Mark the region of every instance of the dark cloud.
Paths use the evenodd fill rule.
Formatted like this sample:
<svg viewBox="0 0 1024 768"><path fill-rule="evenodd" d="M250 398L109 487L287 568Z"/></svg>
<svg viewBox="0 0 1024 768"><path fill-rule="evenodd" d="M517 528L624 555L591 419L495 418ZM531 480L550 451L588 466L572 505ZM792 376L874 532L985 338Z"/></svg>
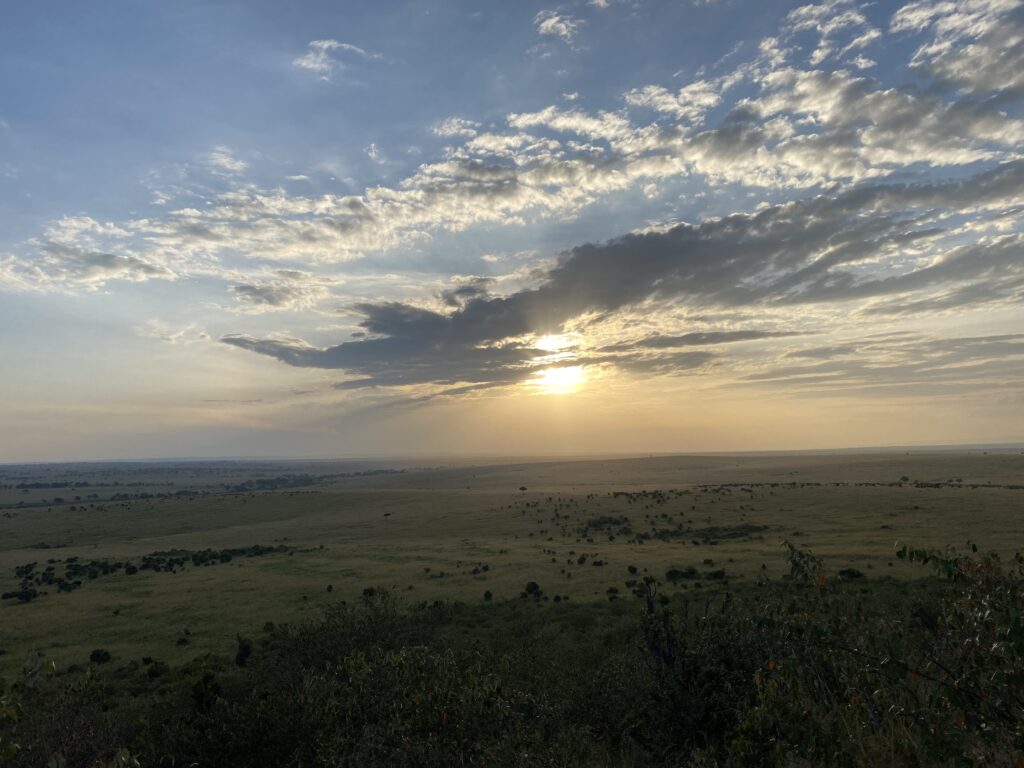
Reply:
<svg viewBox="0 0 1024 768"><path fill-rule="evenodd" d="M445 290L440 293L441 300L449 307L460 307L468 300L487 296L490 287L494 282L493 278L474 277L459 282L456 286Z"/></svg>
<svg viewBox="0 0 1024 768"><path fill-rule="evenodd" d="M587 243L568 250L535 287L505 296L489 296L486 283L459 284L446 302L453 310L446 313L398 302L364 303L356 306L369 337L320 350L296 342L229 336L223 341L299 366L338 369L359 377L343 386L519 381L544 364L545 352L515 341L528 334L559 333L566 322L590 313L612 313L644 302L667 301L693 307L794 307L801 304L843 302L932 290L955 291L968 282L999 290L1024 280L1024 249L1019 232L978 239L968 244L945 243L949 234L934 222L969 211L1018 204L1024 191L1024 162L1018 160L961 180L929 184L864 186L830 196L820 196L694 224L681 224L665 230L634 233L603 243ZM604 347L589 361L657 371L658 363L639 352L767 337L766 332L749 330L661 336ZM898 269L874 266L880 258L910 248L927 249L938 244L939 250L924 267L913 263Z"/></svg>
<svg viewBox="0 0 1024 768"><path fill-rule="evenodd" d="M403 305L394 305L395 312L385 312L388 321L394 320L396 324L386 324L396 335L349 342L325 349L314 348L293 340L258 339L239 335L223 337L226 343L273 357L293 366L343 370L357 377L338 384L339 388L352 389L370 386L392 386L423 383L452 384L463 382L514 382L539 369L535 361L548 353L520 344L486 347L474 347L445 342L441 333L430 327L436 324L436 317L429 313L397 310L413 310ZM423 318L423 325L416 324L415 318Z"/></svg>

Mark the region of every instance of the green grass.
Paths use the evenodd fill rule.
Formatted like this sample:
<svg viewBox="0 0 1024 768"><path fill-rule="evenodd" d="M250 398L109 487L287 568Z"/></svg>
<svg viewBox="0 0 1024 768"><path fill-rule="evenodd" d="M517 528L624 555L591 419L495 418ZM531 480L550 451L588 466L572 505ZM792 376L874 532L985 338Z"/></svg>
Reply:
<svg viewBox="0 0 1024 768"><path fill-rule="evenodd" d="M41 652L61 666L84 663L92 649L105 648L121 661L149 655L177 665L208 652L232 653L237 632L256 633L265 621L285 622L315 615L339 599L355 600L366 586L389 587L409 601L452 600L480 604L486 590L498 601L518 596L527 581L538 581L547 597L567 596L571 603L606 603L609 586L631 601L625 581L649 574L662 579L668 568L724 569L733 588L784 572L780 543L787 539L822 556L831 573L849 566L863 571L870 586L883 577L903 579L921 574L892 556L897 540L928 548L972 542L1006 554L1022 547L1019 519L1024 490L1004 487L1024 483L1024 457L1012 454L896 453L870 456L685 457L452 467L375 476L338 477L342 470L330 465L215 465L163 472L157 464L132 469L121 486L108 485L118 477L115 467L76 465L71 479L79 483L96 474L88 489L98 500L73 501L84 489L0 491L0 593L17 588L14 567L47 558L132 559L155 551L285 544L295 551L170 573L101 576L71 593L50 593L24 605L6 599L0 606L0 676L13 677L26 659ZM766 526L759 536L695 544L690 539L629 541L654 527L727 528L743 525ZM315 474L319 479L311 489L226 494L221 485L290 472ZM578 541L577 526L598 516L628 516L633 534ZM192 489L206 496L109 502L110 493L137 492ZM0 486L14 477L57 477L71 469L60 467L0 468ZM663 504L614 497L616 491L682 490ZM39 499L62 495L64 504L17 508L26 495ZM963 480L951 487L919 487L913 483L947 483L952 477ZM691 594L695 586L682 582L668 591ZM191 633L188 646L175 645L186 627ZM575 564L580 552L591 556L585 565ZM474 575L471 570L482 562L490 569Z"/></svg>

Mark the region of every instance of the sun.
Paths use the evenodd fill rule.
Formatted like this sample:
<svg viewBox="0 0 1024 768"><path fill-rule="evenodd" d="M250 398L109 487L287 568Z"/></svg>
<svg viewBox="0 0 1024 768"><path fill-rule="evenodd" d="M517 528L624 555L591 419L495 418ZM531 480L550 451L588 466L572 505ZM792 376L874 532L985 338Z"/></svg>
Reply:
<svg viewBox="0 0 1024 768"><path fill-rule="evenodd" d="M536 373L533 383L543 394L571 394L577 391L586 380L585 372L583 366L570 366L566 367L549 368Z"/></svg>

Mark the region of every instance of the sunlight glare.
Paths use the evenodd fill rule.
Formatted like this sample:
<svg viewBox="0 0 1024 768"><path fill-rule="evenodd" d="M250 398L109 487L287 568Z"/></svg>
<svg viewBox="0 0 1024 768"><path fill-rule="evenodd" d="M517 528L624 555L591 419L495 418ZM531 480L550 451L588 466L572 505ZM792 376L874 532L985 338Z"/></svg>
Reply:
<svg viewBox="0 0 1024 768"><path fill-rule="evenodd" d="M562 334L560 335L546 335L538 338L534 344L537 349L549 352L556 352L567 348L573 346L573 341L571 337L567 335Z"/></svg>
<svg viewBox="0 0 1024 768"><path fill-rule="evenodd" d="M543 394L570 394L576 392L586 380L585 372L583 366L568 366L570 367L551 368L538 372L534 382Z"/></svg>

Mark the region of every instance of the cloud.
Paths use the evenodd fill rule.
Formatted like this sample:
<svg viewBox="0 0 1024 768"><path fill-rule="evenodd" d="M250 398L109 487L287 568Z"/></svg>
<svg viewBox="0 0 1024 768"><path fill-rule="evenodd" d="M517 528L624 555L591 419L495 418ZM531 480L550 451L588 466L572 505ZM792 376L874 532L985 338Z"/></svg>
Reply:
<svg viewBox="0 0 1024 768"><path fill-rule="evenodd" d="M819 42L809 58L811 64L817 66L832 56L841 55L866 46L881 37L881 32L870 25L861 8L849 0L826 0L825 2L808 4L795 9L788 14L784 23L784 28L789 35L810 30L816 31L819 37ZM839 34L853 30L855 37L845 45L840 47L835 39Z"/></svg>
<svg viewBox="0 0 1024 768"><path fill-rule="evenodd" d="M456 281L456 286L443 290L440 294L440 298L445 305L451 307L458 307L469 300L487 296L494 282L494 278L478 277L472 277Z"/></svg>
<svg viewBox="0 0 1024 768"><path fill-rule="evenodd" d="M467 282L443 296L447 312L400 302L362 303L355 306L368 337L321 350L301 342L231 336L223 341L298 366L340 369L358 377L345 387L521 381L556 360L530 339L560 332L580 317L608 315L652 302L696 308L773 308L853 302L975 283L997 286L1024 281L1024 236L1018 233L988 236L963 244L937 224L965 211L1012 205L1024 194L1024 161L1017 161L963 180L929 184L864 186L830 196L817 196L705 221L634 233L602 243L587 243L571 249L531 287L501 297L489 294L490 283ZM614 366L625 370L668 371L707 364L714 356L660 350L772 338L796 331L744 331L678 334L666 333L579 350L557 358L558 364ZM910 251L915 259L899 258Z"/></svg>
<svg viewBox="0 0 1024 768"><path fill-rule="evenodd" d="M163 265L151 262L133 255L108 253L55 242L42 243L37 259L25 270L25 277L37 288L54 288L69 285L84 287L89 290L97 290L110 281L143 282L154 279L174 280L176 276L172 271Z"/></svg>
<svg viewBox="0 0 1024 768"><path fill-rule="evenodd" d="M145 338L155 339L179 346L187 346L197 343L211 341L209 334L192 323L184 328L171 328L156 318L148 321L143 325L135 329L138 336Z"/></svg>
<svg viewBox="0 0 1024 768"><path fill-rule="evenodd" d="M639 349L669 349L690 346L703 346L788 337L802 335L798 332L781 332L754 330L741 330L737 331L723 331L697 332L678 335L659 335L649 336L633 341L621 342L599 348L603 352L615 352Z"/></svg>
<svg viewBox="0 0 1024 768"><path fill-rule="evenodd" d="M384 338L376 338L345 343L326 349L315 348L299 340L259 339L243 335L231 335L221 338L225 343L274 357L293 366L344 370L354 377L341 384L341 388L352 389L370 386L391 386L428 383L438 384L494 382L512 383L536 369L530 363L544 352L526 346L510 345L499 347L469 347L440 344L425 348L420 342L420 336L429 332L430 317L406 306L395 306L390 308L394 315L392 322L407 324L406 333ZM384 306L366 310L377 315L390 310ZM364 323L365 328L373 323Z"/></svg>
<svg viewBox="0 0 1024 768"><path fill-rule="evenodd" d="M480 123L475 121L457 117L449 117L432 126L432 131L435 135L443 137L451 137L472 138L477 136Z"/></svg>
<svg viewBox="0 0 1024 768"><path fill-rule="evenodd" d="M339 388L416 387L412 402L516 385L551 367L581 366L648 377L682 375L815 392L853 392L860 384L894 392L936 369L935 389L1010 380L1018 342L856 336L858 327L881 327L984 307L1018 313L1024 302L1024 126L1019 113L1021 32L1020 4L1002 0L912 2L894 15L884 34L870 23L862 5L833 0L800 7L741 64L733 51L686 82L637 83L599 110L575 93L497 118L450 117L423 128L444 139L440 154L397 179L353 194L318 194L319 184L254 185L240 178L248 164L223 145L200 157L219 178L211 189L173 187L177 208L111 224L83 216L66 217L0 259L0 285L9 290L93 291L116 282L200 279L221 290L232 331L222 343L299 367L336 371ZM614 204L622 192L639 205L644 194L654 223L604 242L584 242L561 253L508 256L543 222L570 220L597 203ZM336 40L317 40L293 64L323 78L376 55ZM556 10L534 18L545 49L578 42L582 22ZM903 40L917 85L893 74L891 48L878 71L866 55ZM474 263L464 237L438 265L421 256L448 248L452 234L470 231L470 241L490 243ZM454 262L463 270L497 274L437 277ZM547 335L566 335L574 341L552 351ZM680 210L716 212L680 224ZM152 336L183 344L174 331L152 329ZM700 186L701 203L678 196ZM384 161L375 143L363 150L375 161ZM344 270L346 285L325 275ZM821 332L813 347L802 337Z"/></svg>
<svg viewBox="0 0 1024 768"><path fill-rule="evenodd" d="M964 93L1010 93L1019 95L1024 87L1024 8L1018 0L946 0L942 2L910 2L894 14L891 23L891 30L896 33L927 32L932 36L915 51L910 65L936 78L951 84Z"/></svg>
<svg viewBox="0 0 1024 768"><path fill-rule="evenodd" d="M306 53L293 60L293 66L314 73L324 80L328 80L331 74L337 70L342 69L346 66L336 54L341 54L360 59L381 59L381 55L368 52L364 49L349 43L342 42L332 39L313 40L308 44Z"/></svg>
<svg viewBox="0 0 1024 768"><path fill-rule="evenodd" d="M805 69L788 64L789 44L782 38L763 42L754 58L717 77L703 77L677 88L650 83L625 92L623 109L593 112L554 105L508 115L503 126L484 128L477 122L453 116L432 128L452 141L441 160L425 163L392 186L374 186L358 194L294 194L296 187L264 189L235 180L232 189L194 205L119 225L126 234L83 232L68 245L173 266L176 274L221 276L221 262L283 263L291 266L351 261L422 244L441 232L454 233L481 226L513 227L570 217L616 193L633 189L660 200L670 179L696 177L711 188L733 185L775 193L874 182L894 174L1010 160L1024 141L1024 123L993 101L931 88L889 87L872 78L846 70ZM839 50L867 33L856 6L833 2L806 7L794 18L803 29L829 34ZM245 165L225 147L213 151L227 180ZM373 56L316 40L315 52ZM937 12L913 22L929 35L944 16ZM8 285L31 258L18 256L6 268ZM725 96L742 86L745 96L725 105ZM658 123L645 123L647 108L659 113ZM372 144L367 151L381 160L379 150Z"/></svg>
<svg viewBox="0 0 1024 768"><path fill-rule="evenodd" d="M866 315L897 316L901 315L918 317L930 313L938 313L959 311L965 308L997 303L1024 303L1024 275L1010 275L999 281L981 281L960 286L950 290L915 299L904 298L879 302L869 305L860 311Z"/></svg>
<svg viewBox="0 0 1024 768"><path fill-rule="evenodd" d="M983 14L967 22L934 3L923 16L895 18L888 33L957 43L915 55L921 73L939 78L938 88L892 87L837 63L877 39L878 33L849 2L805 6L793 23L831 46L819 69L793 64L791 33L763 42L754 57L719 76L705 73L680 87L649 83L624 92L621 109L585 111L574 102L511 114L495 125L452 116L431 128L450 145L436 162L426 162L391 186L374 186L358 194L314 194L311 186L263 189L235 178L246 166L226 147L216 147L209 158L230 189L212 196L205 191L192 206L115 224L69 217L0 262L0 284L11 290L95 290L109 283L185 277L214 280L234 298L228 307L236 316L281 311L321 312L323 303L341 293L320 276L326 264L354 264L417 247L441 234L567 219L627 189L667 202L672 195L671 179L697 178L711 191L730 184L761 199L803 198L717 218L627 234L615 241L580 245L550 265L536 258L519 273L499 279L461 278L444 287L409 276L379 275L372 288L345 296L362 315L364 339L326 348L239 333L231 343L302 365L335 368L368 384L519 381L553 360L534 347L536 336L599 318L618 318L641 307L750 309L773 314L762 322L711 327L682 320L640 330L623 327L572 353L578 364L647 372L718 369L746 348L728 345L727 333L790 333L794 307L845 307L858 322L1020 302L1020 165L1015 159L1024 140L1024 125L1002 100L977 97L988 79L956 80L952 63L964 43L997 52L1013 49L999 34L1016 18L1004 13L1002 28ZM366 60L374 55L336 41L314 41L302 70L332 72L342 56ZM984 166L991 169L964 180L922 185L880 184L886 179L962 173ZM696 334L706 334L709 358L692 357ZM692 340L677 347L656 346L667 339ZM500 269L497 255L486 254L487 269Z"/></svg>
<svg viewBox="0 0 1024 768"><path fill-rule="evenodd" d="M784 357L791 358L828 359L849 355L857 351L859 345L853 344L842 344L801 349L788 352Z"/></svg>
<svg viewBox="0 0 1024 768"><path fill-rule="evenodd" d="M247 162L235 157L231 149L222 145L216 147L210 152L206 156L204 160L205 165L213 172L222 175L234 175L243 172L248 166Z"/></svg>
<svg viewBox="0 0 1024 768"><path fill-rule="evenodd" d="M786 185L807 185L842 179L859 180L886 175L896 169L919 163L935 167L959 165L1013 156L1010 150L1024 141L1024 123L988 105L971 100L946 101L906 89L880 87L872 78L855 76L845 71L805 71L786 67L765 74L763 94L736 107L717 128L699 134L688 140L699 167L733 180L762 178Z"/></svg>
<svg viewBox="0 0 1024 768"><path fill-rule="evenodd" d="M348 390L376 387L400 387L425 384L441 386L464 385L467 391L483 386L505 386L527 381L542 371L563 367L612 365L653 374L665 374L699 370L717 358L713 352L674 352L656 357L646 357L638 354L616 355L595 354L564 360L532 345L513 342L490 346L468 346L436 338L430 346L424 346L420 337L431 332L422 326L433 324L433 318L418 315L416 309L405 306L394 306L389 309L402 317L407 326L405 332L385 337L348 342L322 350L296 339L261 339L244 335L227 335L220 340L226 344L273 357L292 366L343 370L353 377L338 383L336 388ZM366 311L374 313L378 310L365 307Z"/></svg>
<svg viewBox="0 0 1024 768"><path fill-rule="evenodd" d="M572 44L583 22L571 16L564 15L556 11L548 10L541 10L534 18L534 24L539 34L543 36L555 36L561 39L568 45Z"/></svg>
<svg viewBox="0 0 1024 768"><path fill-rule="evenodd" d="M800 356L814 361L789 365L770 365L764 370L744 376L741 381L751 386L784 386L789 392L840 395L905 397L917 400L927 396L959 396L984 392L1013 390L1024 375L1024 333L985 336L940 338L925 335L885 338L866 338L835 347L806 350Z"/></svg>
<svg viewBox="0 0 1024 768"><path fill-rule="evenodd" d="M672 115L693 124L702 123L706 112L720 103L725 84L701 80L697 80L681 88L674 93L661 86L651 85L629 91L623 96L627 103L634 106L641 106Z"/></svg>
<svg viewBox="0 0 1024 768"><path fill-rule="evenodd" d="M625 115L611 112L601 112L596 115L590 115L581 110L563 110L553 105L542 110L531 113L511 113L508 117L508 126L518 129L541 127L563 133L570 133L589 138L613 142L626 139L633 135L635 130Z"/></svg>
<svg viewBox="0 0 1024 768"><path fill-rule="evenodd" d="M129 249L107 250L102 245L121 243L132 236L129 230L109 222L104 223L87 216L66 216L46 228L43 239L31 241L33 252L30 258L9 257L0 261L0 284L17 291L68 291L76 289L96 291L111 281L142 282L155 279L174 280L179 276L160 258L136 253Z"/></svg>
<svg viewBox="0 0 1024 768"><path fill-rule="evenodd" d="M68 245L85 243L94 244L104 237L123 238L130 234L127 230L111 222L100 222L88 216L79 215L77 216L65 216L46 228L45 235L48 240Z"/></svg>
<svg viewBox="0 0 1024 768"><path fill-rule="evenodd" d="M330 296L330 288L338 281L312 275L306 272L282 269L276 271L271 279L236 283L229 286L229 290L237 301L248 311L257 313L278 310L294 311L311 309Z"/></svg>

